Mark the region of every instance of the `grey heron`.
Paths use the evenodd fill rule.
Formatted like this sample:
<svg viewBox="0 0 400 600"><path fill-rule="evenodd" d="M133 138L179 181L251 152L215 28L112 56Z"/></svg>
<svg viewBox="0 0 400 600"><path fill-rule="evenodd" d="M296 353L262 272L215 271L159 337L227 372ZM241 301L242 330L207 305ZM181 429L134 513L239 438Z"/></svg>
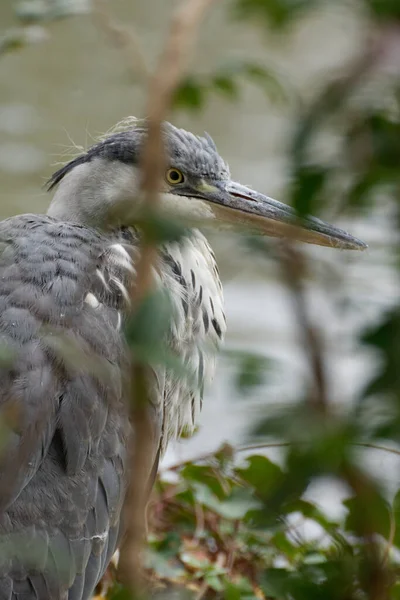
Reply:
<svg viewBox="0 0 400 600"><path fill-rule="evenodd" d="M0 363L0 401L3 436L0 459L0 599L84 600L90 597L118 545L121 536L120 515L126 487L126 451L130 430L125 390L128 356L123 325L129 310L128 289L135 277L135 266L140 249L140 232L133 223L130 210L138 201L140 157L147 131L145 125L136 125L108 136L54 173L48 187L55 191L47 215L23 214L0 222L0 344L10 351L11 359ZM222 286L213 252L202 232L193 228L188 235L160 247L153 275L156 285L168 292L174 309L166 341L197 374L197 382L183 380L160 364L153 369L151 398L154 462L183 427L194 428L200 409L203 386L211 379L214 369L214 354L206 349L220 344L226 330ZM256 229L262 234L294 236L304 242L350 249L363 249L365 244L343 231L311 217L298 224L290 208L232 180L228 169L210 136L200 137L166 123L162 128L168 162L160 192L161 207L176 214L221 224L238 222ZM60 353L60 343L70 350ZM87 357L92 370L81 357Z"/></svg>

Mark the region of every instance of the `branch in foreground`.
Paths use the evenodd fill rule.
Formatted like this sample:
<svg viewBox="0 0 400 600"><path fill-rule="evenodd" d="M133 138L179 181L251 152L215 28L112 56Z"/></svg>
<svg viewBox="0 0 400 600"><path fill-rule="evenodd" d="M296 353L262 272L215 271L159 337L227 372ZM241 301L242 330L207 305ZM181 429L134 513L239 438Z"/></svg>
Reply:
<svg viewBox="0 0 400 600"><path fill-rule="evenodd" d="M147 113L149 121L147 141L143 150L141 191L148 208L157 209L158 191L163 172L164 158L162 135L162 124L170 107L174 93L186 71L190 55L202 17L216 0L189 0L178 11L172 22L170 35L156 71L150 82ZM132 368L132 422L135 433L130 450L130 478L124 510L127 527L125 540L120 553L118 577L131 591L133 597L138 597L142 590L141 550L145 534L145 510L148 498L149 478L157 451L152 442L152 426L148 411L149 390L147 389L146 366L133 361ZM137 266L137 279L130 295L138 306L151 290L153 269L157 256L157 245L143 235L141 253Z"/></svg>
<svg viewBox="0 0 400 600"><path fill-rule="evenodd" d="M304 287L305 262L303 256L287 242L281 257L281 263L287 286L290 293L301 334L304 351L308 359L312 379L313 387L308 403L309 407L317 416L321 417L320 424L328 423L332 416L330 409L328 384L327 383L324 350L320 335L310 318L307 310ZM338 474L353 492L356 500L363 509L357 533L364 541L364 555L363 560L371 575L368 585L368 600L385 600L388 596L388 573L385 565L380 556L379 544L375 535L379 528L376 524L378 520L374 512L374 501L375 487L371 479L353 462L345 460L342 463Z"/></svg>

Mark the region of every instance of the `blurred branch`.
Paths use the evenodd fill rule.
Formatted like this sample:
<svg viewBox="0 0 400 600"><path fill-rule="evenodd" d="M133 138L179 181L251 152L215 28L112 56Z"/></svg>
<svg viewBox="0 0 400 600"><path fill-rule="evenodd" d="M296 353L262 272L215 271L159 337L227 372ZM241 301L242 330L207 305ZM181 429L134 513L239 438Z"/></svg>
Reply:
<svg viewBox="0 0 400 600"><path fill-rule="evenodd" d="M147 192L147 202L151 205L156 204L156 196L164 166L164 157L162 143L161 126L167 110L170 106L176 90L187 69L191 51L199 24L206 11L216 0L190 0L182 5L172 22L170 36L167 42L165 51L161 57L156 76L150 81L148 110L149 128L147 142L144 149L142 166L143 170L143 191Z"/></svg>
<svg viewBox="0 0 400 600"><path fill-rule="evenodd" d="M290 447L301 444L301 442L269 442L267 443L262 443L250 444L237 447L232 447L232 453L234 454L253 451L263 451L272 449ZM185 466L206 461L215 457L215 456L219 451L218 449L191 458L180 461L166 467L158 469L160 474L177 471ZM365 442L354 442L350 445L357 447L385 452L400 456L400 450L376 444Z"/></svg>
<svg viewBox="0 0 400 600"><path fill-rule="evenodd" d="M214 457L219 450L205 453L190 459L180 461L169 466L159 470L160 473L164 473L178 470L190 464L195 463L202 462ZM249 451L254 450L263 450L282 447L287 447L293 444L290 442L273 442L269 443L252 444L241 446L237 448L232 448L232 453L236 453ZM222 450L223 452L226 447L226 444Z"/></svg>
<svg viewBox="0 0 400 600"><path fill-rule="evenodd" d="M148 133L142 156L142 176L141 189L146 205L151 209L157 209L159 185L163 174L164 160L162 133L162 123L166 116L176 89L187 69L191 50L195 41L200 22L207 10L217 0L189 0L182 5L173 18L169 37L154 76L150 80L147 114L148 118ZM132 368L132 420L134 431L130 453L130 480L124 509L127 528L125 540L121 549L118 572L120 580L129 587L134 597L140 595L142 588L141 550L145 533L145 507L148 499L149 477L154 464L155 454L152 440L152 425L148 412L149 392L146 379L147 370L145 365L134 362ZM141 253L137 266L137 276L134 288L131 293L137 307L150 292L153 284L153 269L157 256L157 244L143 235Z"/></svg>
<svg viewBox="0 0 400 600"><path fill-rule="evenodd" d="M328 396L328 388L326 378L326 370L324 362L324 352L322 340L320 334L309 318L306 303L303 282L303 278L306 268L302 254L289 243L284 243L280 258L281 260L281 265L288 289L290 293L301 335L304 350L309 359L310 370L313 378L313 389L309 401L320 413L327 414L329 401Z"/></svg>
<svg viewBox="0 0 400 600"><path fill-rule="evenodd" d="M368 569L365 575L365 581L367 596L370 600L384 600L389 598L389 579L388 572L386 568L386 559L382 560L379 544L376 534L379 530L377 526L379 518L374 510L374 499L376 492L375 486L371 479L353 464L347 464L342 467L342 476L344 481L349 485L353 492L359 508L358 531L355 532L362 537L364 541L364 556L365 565Z"/></svg>
<svg viewBox="0 0 400 600"><path fill-rule="evenodd" d="M121 25L113 21L107 10L107 5L105 0L95 0L93 7L93 14L94 20L98 27L102 30L113 45L120 50L124 55L131 71L134 76L138 76L141 80L146 81L148 77L149 73L147 66L145 57L142 51L138 36L131 24L127 27Z"/></svg>
<svg viewBox="0 0 400 600"><path fill-rule="evenodd" d="M320 427L329 426L334 417L329 409L329 392L326 374L323 345L319 333L309 317L307 310L303 281L306 268L304 257L293 247L285 242L281 256L281 263L287 286L291 296L297 321L300 328L303 346L305 354L308 358L313 381L312 393L308 398L308 405L321 420ZM369 565L365 581L369 600L382 600L388 597L388 575L385 566L380 557L380 550L375 534L379 530L378 519L373 510L376 493L376 485L349 456L343 456L339 466L338 474L354 493L355 499L360 509L360 517L358 521L356 533L364 539L365 565Z"/></svg>
<svg viewBox="0 0 400 600"><path fill-rule="evenodd" d="M327 86L322 94L318 96L315 101L311 103L300 120L294 136L291 149L293 164L298 166L307 163L307 151L311 140L319 125L344 105L357 86L361 84L363 80L379 63L385 55L388 43L388 30L382 27L374 39L368 38L362 51L349 67L345 74Z"/></svg>

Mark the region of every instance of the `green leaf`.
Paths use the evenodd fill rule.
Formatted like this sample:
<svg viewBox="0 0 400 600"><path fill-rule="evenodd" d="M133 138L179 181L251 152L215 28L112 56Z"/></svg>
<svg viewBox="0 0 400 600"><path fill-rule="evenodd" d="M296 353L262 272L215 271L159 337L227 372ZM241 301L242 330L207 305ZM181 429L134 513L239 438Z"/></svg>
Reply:
<svg viewBox="0 0 400 600"><path fill-rule="evenodd" d="M233 15L237 20L248 19L257 20L257 22L265 22L266 24L280 28L284 27L300 16L308 11L316 5L322 4L322 1L316 0L237 0L234 4Z"/></svg>
<svg viewBox="0 0 400 600"><path fill-rule="evenodd" d="M262 590L268 598L276 598L282 600L288 597L288 593L290 589L289 580L290 582L290 573L287 569L279 568L272 568L264 570L266 571L262 574L260 586Z"/></svg>
<svg viewBox="0 0 400 600"><path fill-rule="evenodd" d="M193 386L197 385L197 373L184 364L180 355L176 354L167 343L167 334L169 330L171 321L174 317L173 307L168 293L163 290L156 290L149 293L142 301L125 326L125 335L131 350L133 357L136 361L154 366L159 364L164 366L177 378L184 381Z"/></svg>
<svg viewBox="0 0 400 600"><path fill-rule="evenodd" d="M224 600L257 600L257 598L254 594L253 588L249 580L245 577L235 578L235 582L229 581L225 581L224 594Z"/></svg>
<svg viewBox="0 0 400 600"><path fill-rule="evenodd" d="M281 103L287 102L288 92L284 87L277 75L271 68L267 68L259 63L245 59L240 59L234 58L220 65L210 79L209 86L210 90L220 91L230 99L236 99L239 95L239 79L246 79L261 88L267 95L269 99Z"/></svg>
<svg viewBox="0 0 400 600"><path fill-rule="evenodd" d="M115 583L112 587L107 594L107 600L139 600L134 597L130 591L125 587L118 583Z"/></svg>
<svg viewBox="0 0 400 600"><path fill-rule="evenodd" d="M393 585L390 590L389 595L390 600L400 600L400 582L398 582Z"/></svg>
<svg viewBox="0 0 400 600"><path fill-rule="evenodd" d="M224 587L223 583L221 580L221 578L216 575L212 574L206 574L204 577L205 582L207 583L210 588L218 592L222 591Z"/></svg>
<svg viewBox="0 0 400 600"><path fill-rule="evenodd" d="M237 99L239 94L239 90L237 84L232 77L220 75L215 75L211 80L210 85L228 98L232 100Z"/></svg>
<svg viewBox="0 0 400 600"><path fill-rule="evenodd" d="M171 557L176 556L181 546L181 538L177 532L173 531L167 532L164 536L159 539L149 540L149 544L153 550L158 552L165 557Z"/></svg>
<svg viewBox="0 0 400 600"><path fill-rule="evenodd" d="M388 504L377 491L371 489L363 495L351 498L343 502L348 510L348 513L345 522L345 530L360 535L376 533L380 534L386 541L389 537L390 529L390 508Z"/></svg>
<svg viewBox="0 0 400 600"><path fill-rule="evenodd" d="M244 481L251 485L262 500L269 497L274 489L283 479L283 473L279 466L275 464L266 457L258 455L254 455L247 458L247 467L235 469L240 478Z"/></svg>
<svg viewBox="0 0 400 600"><path fill-rule="evenodd" d="M235 488L227 499L221 502L216 509L217 514L226 519L235 520L239 520L244 518L248 512L256 509L261 508L262 504L251 494L250 490L242 488Z"/></svg>
<svg viewBox="0 0 400 600"><path fill-rule="evenodd" d="M182 576L185 574L185 570L182 566L173 563L171 556L167 556L157 551L152 550L148 549L146 553L146 562L145 560L146 567L151 569L161 578L167 578L174 579Z"/></svg>
<svg viewBox="0 0 400 600"><path fill-rule="evenodd" d="M350 187L346 199L347 209L355 209L359 212L361 207L368 207L371 203L378 189L387 189L393 194L393 189L400 185L400 174L397 169L389 169L376 165L369 165L366 170L357 175Z"/></svg>
<svg viewBox="0 0 400 600"><path fill-rule="evenodd" d="M269 542L270 545L276 547L288 560L290 563L298 553L298 547L291 542L288 538L285 532L280 530L275 533L271 538Z"/></svg>
<svg viewBox="0 0 400 600"><path fill-rule="evenodd" d="M288 501L284 508L284 512L287 514L295 512L300 512L305 518L312 519L322 527L328 532L332 532L338 525L338 523L333 522L328 519L315 505L310 502L306 501L301 498L297 498L291 501Z"/></svg>
<svg viewBox="0 0 400 600"><path fill-rule="evenodd" d="M317 208L320 203L320 193L327 179L328 174L327 169L318 165L309 165L299 167L295 175L295 181L292 192L292 205L300 216L307 216L317 212Z"/></svg>
<svg viewBox="0 0 400 600"><path fill-rule="evenodd" d="M400 308L396 306L384 316L382 322L365 332L362 338L362 342L377 349L381 354L382 361L377 373L364 391L363 396L381 393L385 393L394 397L399 404L400 402L400 354L399 350L400 328Z"/></svg>
<svg viewBox="0 0 400 600"><path fill-rule="evenodd" d="M231 582L227 582L225 585L224 594L224 600L241 600L242 598L242 592L239 586L236 585Z"/></svg>
<svg viewBox="0 0 400 600"><path fill-rule="evenodd" d="M270 369L270 361L266 358L264 356L252 353L242 353L239 357L240 362L239 363L236 376L236 385L239 391L245 394L250 391L253 387L257 387L263 384L265 381L266 372Z"/></svg>
<svg viewBox="0 0 400 600"><path fill-rule="evenodd" d="M208 487L213 494L219 499L221 500L227 495L221 483L220 476L215 468L207 465L201 465L189 464L183 468L180 472L182 478L190 483L197 482L204 486Z"/></svg>
<svg viewBox="0 0 400 600"><path fill-rule="evenodd" d="M205 105L205 98L206 86L193 77L186 77L180 84L175 93L173 103L174 108L185 108L194 111L200 110Z"/></svg>
<svg viewBox="0 0 400 600"><path fill-rule="evenodd" d="M138 224L145 233L148 241L160 245L169 242L175 242L181 240L184 235L189 235L188 228L176 218L172 218L168 215L153 211L145 210L137 220Z"/></svg>
<svg viewBox="0 0 400 600"><path fill-rule="evenodd" d="M208 486L199 482L195 482L190 486L193 491L195 499L198 503L207 507L213 511L217 512L221 502L218 497L214 494Z"/></svg>
<svg viewBox="0 0 400 600"><path fill-rule="evenodd" d="M400 6L398 0L366 0L366 3L369 7L371 11L376 17L385 21L392 20L400 19Z"/></svg>
<svg viewBox="0 0 400 600"><path fill-rule="evenodd" d="M173 315L172 306L169 295L162 291L151 291L141 302L137 308L135 313L126 324L125 333L128 343L136 347L152 345L157 345L163 342L170 325L170 321Z"/></svg>
<svg viewBox="0 0 400 600"><path fill-rule="evenodd" d="M243 518L249 511L254 510L262 506L258 500L252 495L251 490L238 487L234 488L230 495L222 499L215 494L209 485L199 481L193 481L191 484L195 500L200 504L227 520L238 520Z"/></svg>
<svg viewBox="0 0 400 600"><path fill-rule="evenodd" d="M286 83L284 85L281 78L278 77L277 73L258 64L253 62L247 62L244 66L244 75L255 84L263 88L271 100L282 105L288 100L289 92Z"/></svg>

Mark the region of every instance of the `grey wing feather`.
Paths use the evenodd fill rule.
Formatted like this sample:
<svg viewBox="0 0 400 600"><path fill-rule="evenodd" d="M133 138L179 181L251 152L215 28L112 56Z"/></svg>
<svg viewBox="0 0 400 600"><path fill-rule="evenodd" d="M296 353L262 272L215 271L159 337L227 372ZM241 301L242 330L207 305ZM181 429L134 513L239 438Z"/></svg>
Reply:
<svg viewBox="0 0 400 600"><path fill-rule="evenodd" d="M95 232L76 225L61 223L47 216L25 215L0 222L0 347L9 358L0 363L0 416L7 432L0 461L0 599L81 600L89 598L116 548L120 528L119 517L126 484L126 447L129 428L123 392L127 355L123 339L115 324L116 307L105 297L97 309L84 300L98 285L98 269L110 241Z"/></svg>

